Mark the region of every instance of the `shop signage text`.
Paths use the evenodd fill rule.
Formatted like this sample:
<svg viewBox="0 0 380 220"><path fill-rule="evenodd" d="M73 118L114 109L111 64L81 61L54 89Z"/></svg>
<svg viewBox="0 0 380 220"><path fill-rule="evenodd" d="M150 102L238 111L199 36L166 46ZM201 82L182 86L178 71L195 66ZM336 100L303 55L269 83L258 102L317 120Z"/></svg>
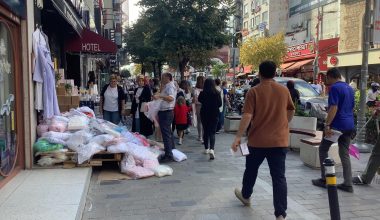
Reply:
<svg viewBox="0 0 380 220"><path fill-rule="evenodd" d="M373 39L373 43L380 44L380 0L375 0L375 4L376 8L374 10L374 22Z"/></svg>
<svg viewBox="0 0 380 220"><path fill-rule="evenodd" d="M87 52L98 52L102 51L100 49L100 45L96 43L82 43L82 51Z"/></svg>
<svg viewBox="0 0 380 220"><path fill-rule="evenodd" d="M310 43L306 43L292 46L288 47L287 52L287 58L292 58L297 57L314 54L315 52L314 47L314 43L312 42L308 42Z"/></svg>

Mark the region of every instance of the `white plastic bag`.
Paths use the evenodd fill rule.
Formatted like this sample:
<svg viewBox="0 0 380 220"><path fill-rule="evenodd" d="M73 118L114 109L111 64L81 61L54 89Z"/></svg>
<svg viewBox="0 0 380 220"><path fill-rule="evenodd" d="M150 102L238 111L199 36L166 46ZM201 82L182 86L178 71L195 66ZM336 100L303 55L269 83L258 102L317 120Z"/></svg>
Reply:
<svg viewBox="0 0 380 220"><path fill-rule="evenodd" d="M160 109L161 104L162 100L161 99L157 99L159 100L156 100L146 103L146 108L147 106L148 111L144 112L144 113L148 119L149 118L153 123L155 117L157 116L158 112Z"/></svg>
<svg viewBox="0 0 380 220"><path fill-rule="evenodd" d="M176 149L173 149L172 151L173 155L173 159L177 162L179 162L183 161L187 159L187 156L183 153L180 151Z"/></svg>
<svg viewBox="0 0 380 220"><path fill-rule="evenodd" d="M66 117L62 116L53 116L53 121L62 122L66 123L66 125L69 121L70 120Z"/></svg>
<svg viewBox="0 0 380 220"><path fill-rule="evenodd" d="M90 116L95 117L95 115L94 111L90 108L86 106L82 106L84 107L80 107L76 109L81 112L86 114L90 114Z"/></svg>
<svg viewBox="0 0 380 220"><path fill-rule="evenodd" d="M82 130L75 133L68 139L66 143L69 149L73 150L74 151L78 152L78 147L81 145L87 144L90 140L92 138L92 134L90 132L83 130Z"/></svg>
<svg viewBox="0 0 380 220"><path fill-rule="evenodd" d="M118 143L120 144L112 145L107 147L107 151L111 153L127 153L128 151L128 147L126 143Z"/></svg>
<svg viewBox="0 0 380 220"><path fill-rule="evenodd" d="M73 130L79 130L87 128L89 123L89 118L88 120L87 116L74 116L69 119L68 128L68 130L72 131Z"/></svg>
<svg viewBox="0 0 380 220"><path fill-rule="evenodd" d="M95 154L101 151L104 151L105 149L104 147L96 143L95 143L92 142L85 145L80 145L77 152L78 154L78 164L82 164L84 162L88 160Z"/></svg>
<svg viewBox="0 0 380 220"><path fill-rule="evenodd" d="M109 128L105 128L104 131L106 133L115 137L119 137L122 135L120 133L114 130Z"/></svg>
<svg viewBox="0 0 380 220"><path fill-rule="evenodd" d="M157 166L158 167L152 169L153 173L154 171L155 176L160 177L169 176L173 175L173 169L170 167L166 165L161 165Z"/></svg>
<svg viewBox="0 0 380 220"><path fill-rule="evenodd" d="M41 136L44 137L48 138L52 137L50 138L55 138L60 139L64 141L66 141L73 135L70 133L63 133L51 131L45 133Z"/></svg>
<svg viewBox="0 0 380 220"><path fill-rule="evenodd" d="M66 141L63 140L58 138L50 137L42 137L38 139L38 141L43 139L47 141L52 144L62 144L63 146L67 146L67 145Z"/></svg>
<svg viewBox="0 0 380 220"><path fill-rule="evenodd" d="M102 134L104 135L99 135L92 138L91 141L92 142L99 144L103 146L106 146L105 143L108 142L112 141L114 138L114 136L107 134Z"/></svg>

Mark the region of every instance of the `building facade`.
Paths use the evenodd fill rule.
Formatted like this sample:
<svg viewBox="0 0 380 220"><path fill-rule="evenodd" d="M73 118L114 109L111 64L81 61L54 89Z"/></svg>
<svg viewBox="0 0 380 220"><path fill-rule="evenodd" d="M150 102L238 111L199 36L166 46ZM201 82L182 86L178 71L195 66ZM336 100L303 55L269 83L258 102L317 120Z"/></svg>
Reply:
<svg viewBox="0 0 380 220"><path fill-rule="evenodd" d="M288 16L288 0L275 1L277 0L244 0L242 13L243 19L243 27L242 29L243 41L248 38L251 37L257 38L267 36L271 36L277 33L286 31L286 27Z"/></svg>

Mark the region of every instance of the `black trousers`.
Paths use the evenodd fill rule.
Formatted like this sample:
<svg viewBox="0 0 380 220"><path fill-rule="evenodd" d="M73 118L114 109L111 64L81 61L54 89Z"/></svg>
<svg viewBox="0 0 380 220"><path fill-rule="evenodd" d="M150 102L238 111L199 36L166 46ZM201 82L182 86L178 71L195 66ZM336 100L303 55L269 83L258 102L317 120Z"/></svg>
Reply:
<svg viewBox="0 0 380 220"><path fill-rule="evenodd" d="M203 132L203 137L205 149L211 148L210 149L214 150L215 142L215 137L218 121L218 119L208 120L207 119L205 116L201 116L202 120Z"/></svg>
<svg viewBox="0 0 380 220"><path fill-rule="evenodd" d="M253 188L255 184L258 174L258 170L260 166L266 157L270 169L270 173L272 178L273 192L273 201L275 212L275 216L277 217L281 215L285 218L286 217L287 203L287 184L285 174L285 164L286 156L288 149L286 148L275 147L273 148L255 148L249 147L250 154L246 158L246 168L244 174L243 181L242 194L244 198L250 198L253 192Z"/></svg>

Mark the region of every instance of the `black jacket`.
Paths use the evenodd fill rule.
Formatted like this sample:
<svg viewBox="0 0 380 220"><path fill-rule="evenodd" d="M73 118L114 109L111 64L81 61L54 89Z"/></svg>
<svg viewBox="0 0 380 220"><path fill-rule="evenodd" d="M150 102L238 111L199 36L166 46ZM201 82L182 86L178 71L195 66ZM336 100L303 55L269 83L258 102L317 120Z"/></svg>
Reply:
<svg viewBox="0 0 380 220"><path fill-rule="evenodd" d="M222 105L222 103L221 96L219 92L215 93L206 93L203 91L201 91L199 96L198 99L201 104L202 104L201 109L201 115L207 116L207 118L219 118L219 109Z"/></svg>
<svg viewBox="0 0 380 220"><path fill-rule="evenodd" d="M125 99L123 88L121 86L117 86L118 90L118 107L120 115L122 112L122 105L123 107L122 103ZM103 100L102 106L101 106L103 110L104 108L104 95L109 85L110 84L108 84L104 86L102 90L100 95Z"/></svg>

